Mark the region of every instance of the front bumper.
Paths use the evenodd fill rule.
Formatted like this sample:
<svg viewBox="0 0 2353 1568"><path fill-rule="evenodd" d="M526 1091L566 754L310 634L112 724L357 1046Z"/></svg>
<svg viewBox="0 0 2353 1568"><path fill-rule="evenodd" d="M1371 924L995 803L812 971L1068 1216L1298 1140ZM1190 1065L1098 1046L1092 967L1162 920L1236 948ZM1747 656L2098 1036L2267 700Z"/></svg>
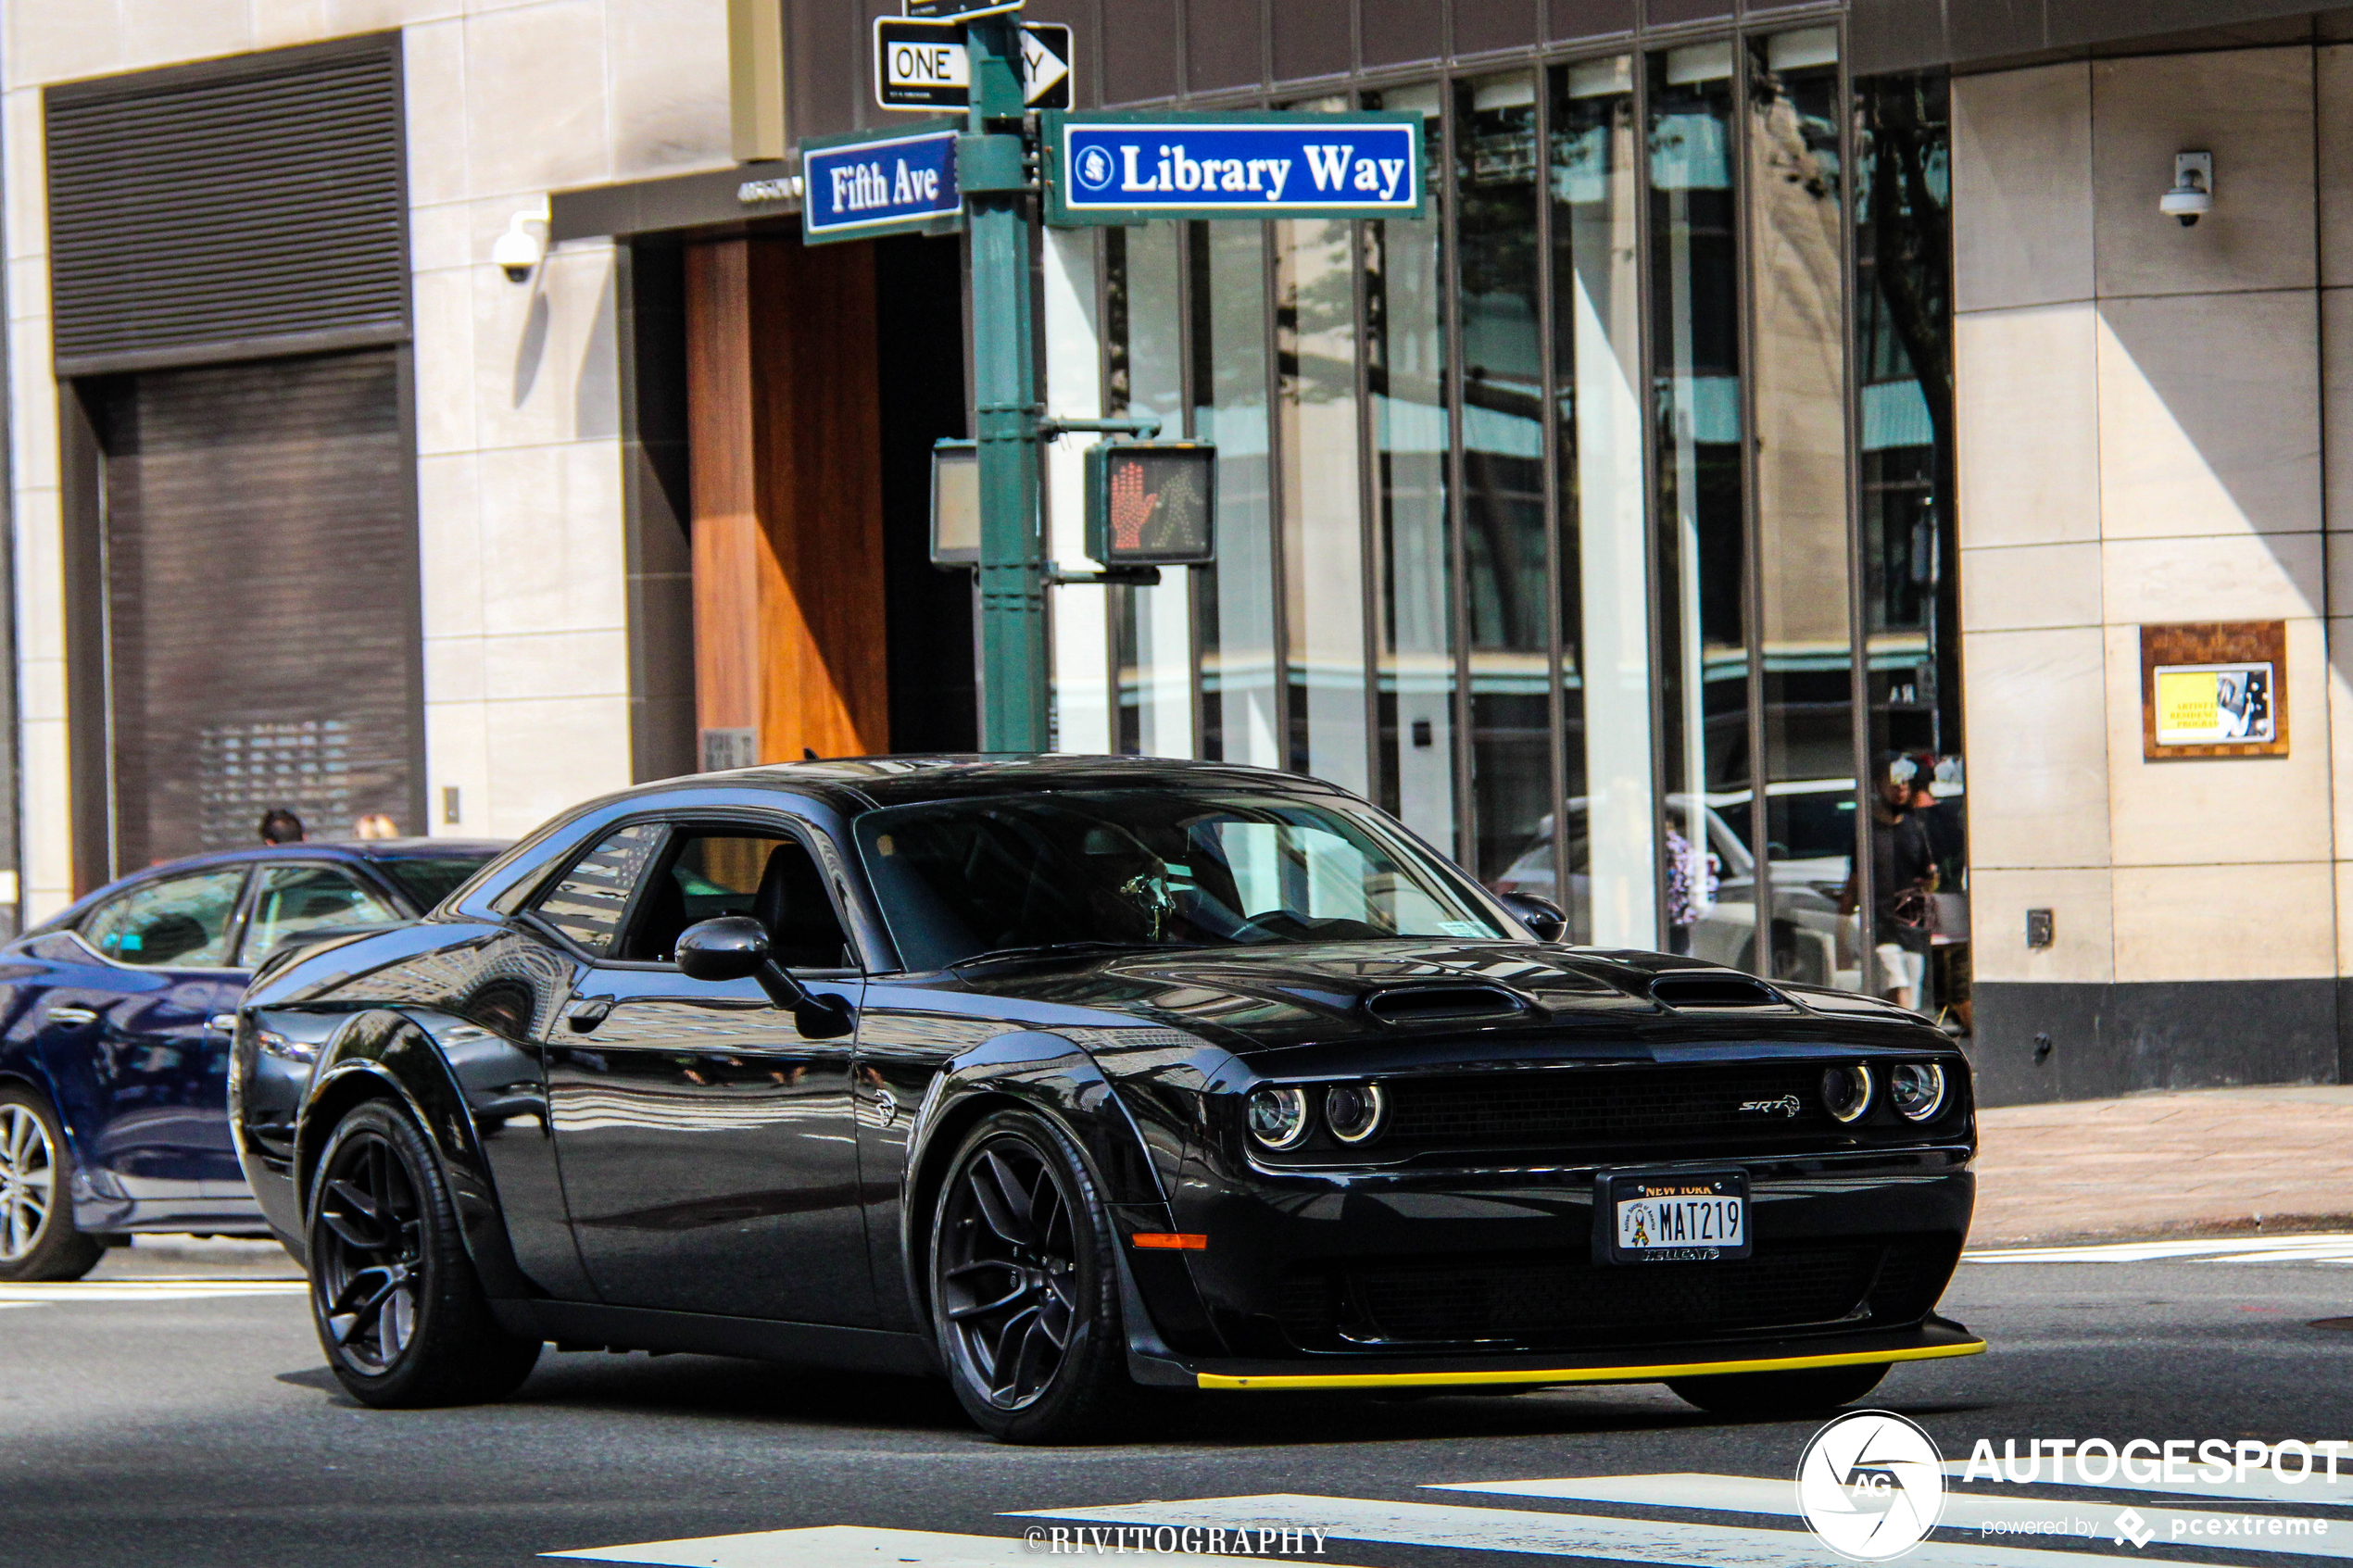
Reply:
<svg viewBox="0 0 2353 1568"><path fill-rule="evenodd" d="M1987 1344L1957 1323L1933 1315L1913 1327L1836 1336L1809 1336L1727 1344L1646 1345L1635 1351L1536 1354L1453 1358L1357 1356L1337 1365L1330 1357L1309 1360L1189 1359L1167 1353L1130 1354L1130 1374L1140 1384L1227 1391L1263 1391L1410 1388L1505 1389L1570 1385L1645 1383L1720 1374L1808 1371L1821 1368L1948 1359L1981 1354Z"/></svg>

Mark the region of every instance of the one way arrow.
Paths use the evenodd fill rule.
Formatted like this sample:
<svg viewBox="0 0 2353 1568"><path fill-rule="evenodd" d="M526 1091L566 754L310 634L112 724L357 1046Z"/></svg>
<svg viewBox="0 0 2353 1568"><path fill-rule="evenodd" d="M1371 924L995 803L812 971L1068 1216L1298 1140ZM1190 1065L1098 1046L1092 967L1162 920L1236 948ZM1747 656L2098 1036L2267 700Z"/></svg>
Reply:
<svg viewBox="0 0 2353 1568"><path fill-rule="evenodd" d="M1070 76L1069 61L1037 31L1024 27L1021 36L1026 105L1037 107ZM1056 29L1063 33L1064 50L1068 48L1068 30Z"/></svg>

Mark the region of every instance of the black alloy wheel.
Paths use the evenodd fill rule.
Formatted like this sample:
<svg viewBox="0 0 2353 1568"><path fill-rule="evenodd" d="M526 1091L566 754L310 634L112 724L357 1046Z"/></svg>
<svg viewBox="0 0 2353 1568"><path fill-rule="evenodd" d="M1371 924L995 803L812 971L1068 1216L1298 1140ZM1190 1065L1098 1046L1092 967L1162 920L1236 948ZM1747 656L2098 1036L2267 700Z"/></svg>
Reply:
<svg viewBox="0 0 2353 1568"><path fill-rule="evenodd" d="M27 1088L0 1087L0 1282L70 1281L87 1275L104 1255L105 1244L75 1228L72 1217L71 1155L54 1110L45 1100Z"/></svg>
<svg viewBox="0 0 2353 1568"><path fill-rule="evenodd" d="M1107 1426L1114 1401L1132 1391L1126 1371L1112 1226L1098 1189L1067 1134L1038 1115L1011 1110L993 1113L973 1130L955 1157L939 1197L932 1246L931 1291L935 1333L958 1399L977 1424L1002 1441L1051 1443L1085 1440Z"/></svg>
<svg viewBox="0 0 2353 1568"><path fill-rule="evenodd" d="M510 1336L497 1325L462 1244L448 1190L432 1151L405 1113L384 1101L359 1104L335 1127L319 1164L309 1203L310 1297L315 1327L334 1374L362 1402L387 1408L460 1404L501 1399L520 1386L538 1358L540 1343Z"/></svg>
<svg viewBox="0 0 2353 1568"><path fill-rule="evenodd" d="M1890 1369L1888 1362L1780 1372L1718 1374L1667 1380L1668 1388L1685 1401L1709 1413L1739 1419L1781 1419L1826 1412L1862 1398L1879 1385Z"/></svg>

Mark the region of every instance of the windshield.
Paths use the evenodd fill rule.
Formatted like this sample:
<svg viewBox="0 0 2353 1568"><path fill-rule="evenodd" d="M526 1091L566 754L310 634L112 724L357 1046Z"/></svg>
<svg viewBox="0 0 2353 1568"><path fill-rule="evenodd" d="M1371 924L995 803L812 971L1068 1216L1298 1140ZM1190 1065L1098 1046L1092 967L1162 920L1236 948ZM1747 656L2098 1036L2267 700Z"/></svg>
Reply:
<svg viewBox="0 0 2353 1568"><path fill-rule="evenodd" d="M904 962L913 971L937 968L997 950L1076 943L1128 947L1249 946L1432 936L1491 939L1510 935L1466 897L1432 859L1364 814L1273 795L1127 789L947 801L881 809L856 820L858 846Z"/></svg>
<svg viewBox="0 0 2353 1568"><path fill-rule="evenodd" d="M430 911L484 866L488 857L467 859L388 859L375 862L378 869L388 876L421 910Z"/></svg>

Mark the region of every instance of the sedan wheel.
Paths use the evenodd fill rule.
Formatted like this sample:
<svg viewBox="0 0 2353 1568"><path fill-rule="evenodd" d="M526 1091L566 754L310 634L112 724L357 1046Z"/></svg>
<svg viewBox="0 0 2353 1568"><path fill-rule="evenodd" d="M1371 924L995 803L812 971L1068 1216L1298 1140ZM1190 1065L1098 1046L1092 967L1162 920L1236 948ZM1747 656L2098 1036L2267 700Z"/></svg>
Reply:
<svg viewBox="0 0 2353 1568"><path fill-rule="evenodd" d="M1099 1193L1067 1135L1041 1117L1007 1110L983 1120L958 1152L939 1198L933 1245L931 1294L936 1334L959 1399L980 1425L1000 1439L1024 1442L1069 1442L1093 1436L1106 1424L1114 1400L1127 1391L1111 1225Z"/></svg>
<svg viewBox="0 0 2353 1568"><path fill-rule="evenodd" d="M359 1399L382 1408L451 1405L501 1399L522 1384L539 1355L539 1342L508 1336L494 1318L459 1236L453 1205L434 1153L407 1116L388 1103L371 1101L352 1110L331 1136L310 1191L308 1238L314 1325L337 1379Z"/></svg>
<svg viewBox="0 0 2353 1568"><path fill-rule="evenodd" d="M70 1156L49 1106L26 1090L0 1089L0 1281L57 1281L76 1279L87 1274L104 1255L104 1245L74 1229L71 1213Z"/></svg>

